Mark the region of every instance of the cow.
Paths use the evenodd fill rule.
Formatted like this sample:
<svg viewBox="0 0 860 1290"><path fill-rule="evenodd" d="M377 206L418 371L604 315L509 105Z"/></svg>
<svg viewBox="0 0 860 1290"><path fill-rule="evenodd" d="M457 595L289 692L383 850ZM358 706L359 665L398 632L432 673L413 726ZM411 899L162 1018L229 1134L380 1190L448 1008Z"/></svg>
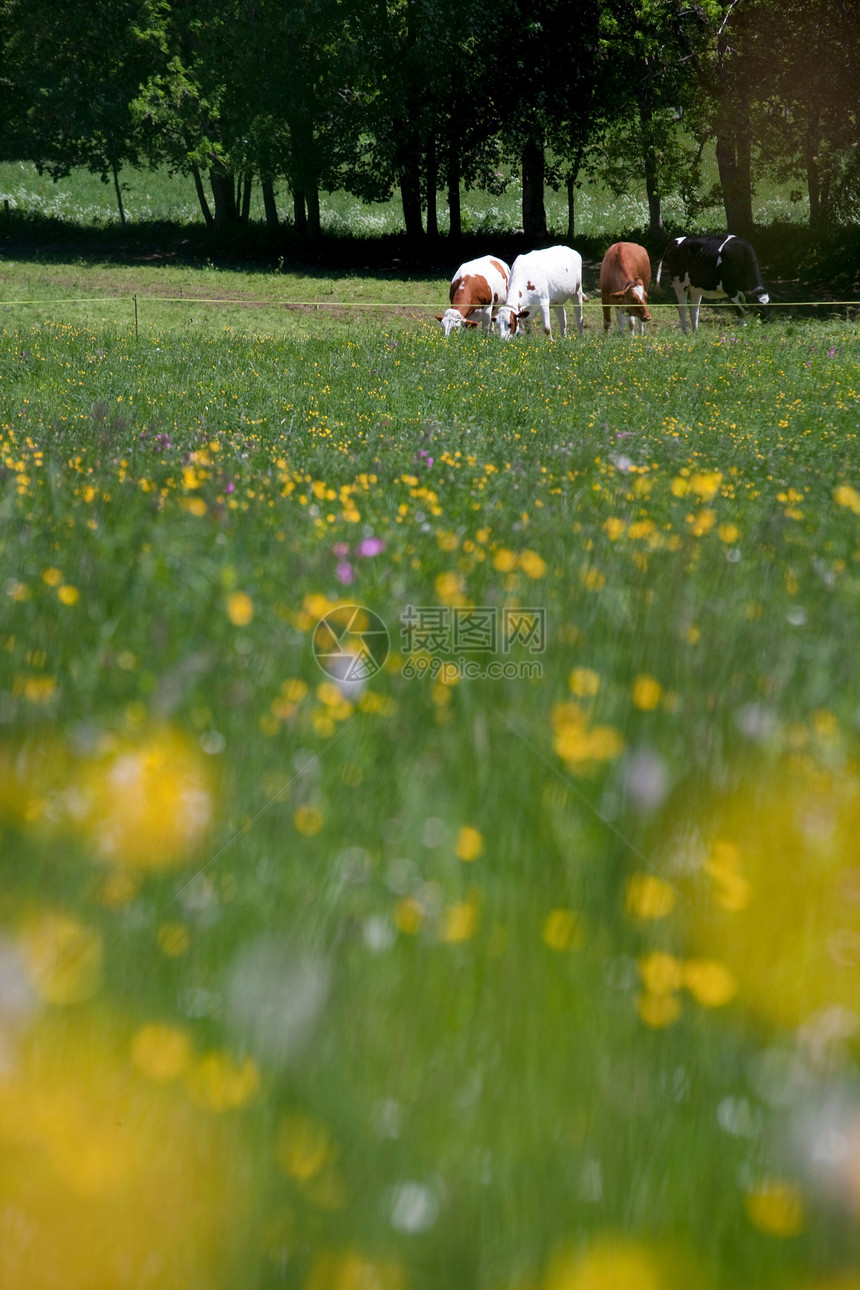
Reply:
<svg viewBox="0 0 860 1290"><path fill-rule="evenodd" d="M527 320L537 307L541 310L544 333L551 337L550 308L555 310L562 337L566 335L566 314L563 303L572 298L574 302L579 335L583 330L582 310L584 298L582 287L582 258L576 251L563 245L534 251L518 256L513 264L505 303L498 311L496 322L500 337L506 341L516 334L519 322Z"/></svg>
<svg viewBox="0 0 860 1290"><path fill-rule="evenodd" d="M618 242L610 247L603 259L600 270L600 285L603 308L604 331L608 332L611 327L611 310L614 306L619 332L625 334L625 314L629 320L632 334L644 334L646 322L652 320L647 305L647 293L651 280L650 258L646 249L636 243Z"/></svg>
<svg viewBox="0 0 860 1290"><path fill-rule="evenodd" d="M668 245L658 269L656 280L659 285L664 264L671 275L678 304L682 332L687 332L687 306L689 302L692 330L697 331L699 309L702 298L731 300L739 317L745 319L743 305L750 301L761 307L769 304L769 296L764 286L756 255L751 245L743 239L730 234L714 236L677 237Z"/></svg>
<svg viewBox="0 0 860 1290"><path fill-rule="evenodd" d="M510 275L510 267L498 257L484 256L463 264L456 271L450 285L449 294L451 305L443 315L434 315L441 324L446 338L453 331L465 326L476 327L482 324L485 332L490 332L497 308L505 301Z"/></svg>

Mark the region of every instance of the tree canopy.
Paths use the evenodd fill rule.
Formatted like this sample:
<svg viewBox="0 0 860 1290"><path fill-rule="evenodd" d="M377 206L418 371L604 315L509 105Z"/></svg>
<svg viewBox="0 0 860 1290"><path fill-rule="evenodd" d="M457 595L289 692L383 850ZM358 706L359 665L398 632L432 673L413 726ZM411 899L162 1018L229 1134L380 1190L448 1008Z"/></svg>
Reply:
<svg viewBox="0 0 860 1290"><path fill-rule="evenodd" d="M856 221L860 188L860 32L854 0L579 0L279 0L66 0L0 0L0 158L31 160L57 178L82 165L114 181L121 210L120 168L128 164L156 164L193 176L206 222L227 225L247 219L251 183L261 183L269 223L276 223L275 186L289 186L296 229L316 236L320 230L320 194L344 188L372 203L399 191L407 234L416 239L438 234L437 192L447 192L450 233L459 234L462 186L496 187L512 176L523 181L523 229L538 239L546 234L544 187L567 184L573 233L573 192L584 167L599 170L618 193L635 181L647 190L652 237L662 234L662 197L679 190L693 210L701 198L698 162L708 141L714 145L720 180L711 198L722 199L730 231L750 232L755 176L767 173L807 191L812 228Z"/></svg>

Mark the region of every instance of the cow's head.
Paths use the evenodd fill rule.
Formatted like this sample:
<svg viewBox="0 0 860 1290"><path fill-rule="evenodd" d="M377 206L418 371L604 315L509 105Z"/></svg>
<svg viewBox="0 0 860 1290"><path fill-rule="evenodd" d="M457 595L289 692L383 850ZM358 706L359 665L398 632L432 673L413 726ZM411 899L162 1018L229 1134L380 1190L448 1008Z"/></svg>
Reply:
<svg viewBox="0 0 860 1290"><path fill-rule="evenodd" d="M644 322L651 320L650 312L647 307L647 293L641 278L637 278L627 282L622 289L611 293L610 300L614 306L622 308L634 318L639 318Z"/></svg>
<svg viewBox="0 0 860 1290"><path fill-rule="evenodd" d="M452 308L448 308L443 315L435 315L436 319L440 322L445 336L449 336L451 332L463 327L474 327L479 326L479 322L466 318L459 310Z"/></svg>
<svg viewBox="0 0 860 1290"><path fill-rule="evenodd" d="M517 333L520 320L525 321L531 313L531 309L517 309L506 305L499 309L495 319L501 339L506 340L511 338Z"/></svg>

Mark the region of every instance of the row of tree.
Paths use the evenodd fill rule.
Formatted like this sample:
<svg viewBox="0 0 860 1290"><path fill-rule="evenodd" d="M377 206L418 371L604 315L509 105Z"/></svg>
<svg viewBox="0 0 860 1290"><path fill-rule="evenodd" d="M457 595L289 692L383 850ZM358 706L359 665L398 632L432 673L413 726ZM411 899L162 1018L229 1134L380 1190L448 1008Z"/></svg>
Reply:
<svg viewBox="0 0 860 1290"><path fill-rule="evenodd" d="M523 230L537 240L546 234L545 188L567 187L572 237L576 187L585 173L597 171L619 192L645 182L653 238L661 236L663 194L680 191L690 212L721 197L729 229L749 235L753 222L753 176L767 173L807 191L812 227L856 220L860 205L860 26L856 0L63 0L0 0L0 159L30 159L57 177L83 165L113 181L122 212L121 169L128 165L159 165L193 177L206 223L225 226L248 219L252 183L261 183L268 223L277 224L276 185L288 183L297 231L318 235L321 193L344 188L372 203L399 189L406 232L415 239L438 233L437 194L447 194L450 233L460 235L463 188L497 189L513 174L522 178ZM700 165L707 143L714 144L719 174L718 191L702 192Z"/></svg>

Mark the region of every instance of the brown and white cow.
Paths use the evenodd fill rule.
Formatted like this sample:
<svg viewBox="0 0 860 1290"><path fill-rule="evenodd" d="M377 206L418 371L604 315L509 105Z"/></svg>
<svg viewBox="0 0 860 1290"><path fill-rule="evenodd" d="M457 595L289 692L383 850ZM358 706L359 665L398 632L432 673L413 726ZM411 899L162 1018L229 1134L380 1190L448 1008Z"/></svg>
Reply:
<svg viewBox="0 0 860 1290"><path fill-rule="evenodd" d="M445 335L449 336L452 331L464 326L475 327L482 324L485 332L489 333L498 307L505 302L510 274L510 267L498 257L484 256L463 264L456 271L450 285L449 296L451 307L442 315L435 316L442 326Z"/></svg>
<svg viewBox="0 0 860 1290"><path fill-rule="evenodd" d="M620 242L612 245L606 253L600 267L600 285L603 308L604 331L608 332L611 327L611 310L614 306L619 332L623 334L626 328L625 314L628 318L632 334L644 334L646 322L652 320L647 305L647 293L651 280L650 258L646 249L639 244L627 242Z"/></svg>

